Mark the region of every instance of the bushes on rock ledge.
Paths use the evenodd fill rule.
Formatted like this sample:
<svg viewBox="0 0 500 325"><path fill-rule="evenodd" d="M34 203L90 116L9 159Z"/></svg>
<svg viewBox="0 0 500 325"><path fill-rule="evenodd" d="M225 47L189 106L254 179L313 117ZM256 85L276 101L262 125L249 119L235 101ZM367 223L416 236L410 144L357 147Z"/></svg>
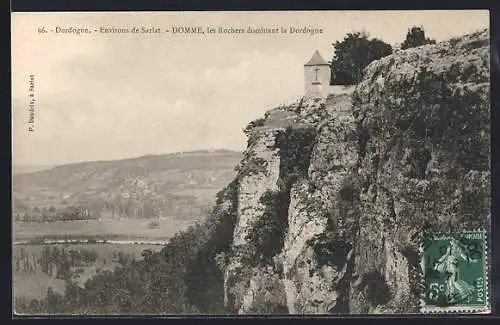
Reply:
<svg viewBox="0 0 500 325"><path fill-rule="evenodd" d="M333 266L338 269L341 269L347 262L347 256L349 252L352 248L352 245L348 242L338 239L335 233L331 232L326 232L309 241L308 244L312 246L314 250L316 259L319 267L325 265L329 265Z"/></svg>
<svg viewBox="0 0 500 325"><path fill-rule="evenodd" d="M247 238L257 253L253 265L261 265L270 264L272 261L272 257L279 253L283 247L284 235L288 226L288 219L289 191L266 191L259 201L264 207L264 211L262 215L251 228Z"/></svg>
<svg viewBox="0 0 500 325"><path fill-rule="evenodd" d="M256 127L259 127L264 126L265 122L265 118L259 118L255 120L248 123L248 124L243 131L245 134L246 135L248 136L251 131L252 130Z"/></svg>
<svg viewBox="0 0 500 325"><path fill-rule="evenodd" d="M306 176L309 166L311 157L314 147L316 136L316 130L313 128L303 128L295 129L289 126L277 139L275 145L280 151L280 177L288 184L287 180L294 175L297 176Z"/></svg>
<svg viewBox="0 0 500 325"><path fill-rule="evenodd" d="M265 159L258 157L253 157L248 160L248 161L244 163L235 170L238 172L238 177L242 178L243 177L261 173L266 175L267 171L267 162Z"/></svg>

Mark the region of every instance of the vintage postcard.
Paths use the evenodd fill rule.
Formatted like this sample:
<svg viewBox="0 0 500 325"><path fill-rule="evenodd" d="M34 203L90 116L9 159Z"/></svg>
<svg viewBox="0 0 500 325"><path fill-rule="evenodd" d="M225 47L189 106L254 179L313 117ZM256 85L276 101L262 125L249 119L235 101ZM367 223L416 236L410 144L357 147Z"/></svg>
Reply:
<svg viewBox="0 0 500 325"><path fill-rule="evenodd" d="M489 313L491 309L490 260L490 28L488 10L428 11L105 12L12 12L12 180L12 303L14 316L51 315L219 315L286 314L304 315Z"/></svg>

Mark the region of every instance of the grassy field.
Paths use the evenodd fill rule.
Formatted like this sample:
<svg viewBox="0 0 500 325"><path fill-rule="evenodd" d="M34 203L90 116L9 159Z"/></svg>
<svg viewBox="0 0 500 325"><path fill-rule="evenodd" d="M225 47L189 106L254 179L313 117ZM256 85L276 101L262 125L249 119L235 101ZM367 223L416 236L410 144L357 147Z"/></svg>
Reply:
<svg viewBox="0 0 500 325"><path fill-rule="evenodd" d="M121 251L134 256L136 260L142 259L141 252L146 249L154 251L162 250L163 246L159 245L126 245L104 244L78 244L76 245L57 245L61 250L64 246L67 250L79 250L83 249L96 251L99 255L96 261L92 266L86 267L77 267L84 270L76 282L83 286L86 280L96 274L98 269L105 270L114 270L118 264L117 259L114 255ZM45 297L48 287L51 286L53 290L64 294L64 281L53 276L51 277L41 271L39 265L33 273L18 271L13 266L13 297L24 297L30 299L41 299ZM23 245L21 246L14 246L13 251L13 257L20 253L21 247L30 255L34 254L37 255L41 254L44 245Z"/></svg>
<svg viewBox="0 0 500 325"><path fill-rule="evenodd" d="M171 219L159 220L159 228L155 229L149 229L148 224L151 220L141 219L126 219L122 220L99 220L77 221L50 223L13 223L13 241L27 240L35 238L56 239L67 236L75 238L86 238L94 236L103 237L110 239L151 239L164 240L169 238L175 233L185 228L194 223L194 220L187 220Z"/></svg>

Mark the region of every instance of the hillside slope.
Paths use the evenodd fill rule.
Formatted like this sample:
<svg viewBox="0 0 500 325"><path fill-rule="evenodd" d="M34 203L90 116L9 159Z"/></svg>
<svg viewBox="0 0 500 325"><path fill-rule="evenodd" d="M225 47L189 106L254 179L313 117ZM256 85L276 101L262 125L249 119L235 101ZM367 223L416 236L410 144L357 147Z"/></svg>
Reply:
<svg viewBox="0 0 500 325"><path fill-rule="evenodd" d="M51 215L46 211L56 209L56 216L69 208L80 207L88 210L90 214L100 217L129 218L154 217L195 218L204 215L213 203L217 192L235 176L234 168L241 157L241 153L229 151L199 151L183 153L145 156L126 160L86 162L59 166L38 172L13 175L13 198L15 215L29 215L35 219L41 215Z"/></svg>
<svg viewBox="0 0 500 325"><path fill-rule="evenodd" d="M19 174L23 174L36 172L49 169L55 166L45 165L19 165L13 164L12 167L12 174L16 175Z"/></svg>

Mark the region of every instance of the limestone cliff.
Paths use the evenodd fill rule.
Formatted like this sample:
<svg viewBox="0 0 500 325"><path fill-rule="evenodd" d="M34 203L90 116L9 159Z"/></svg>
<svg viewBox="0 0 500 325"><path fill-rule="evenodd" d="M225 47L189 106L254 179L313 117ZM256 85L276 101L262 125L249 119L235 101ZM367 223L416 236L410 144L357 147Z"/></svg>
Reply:
<svg viewBox="0 0 500 325"><path fill-rule="evenodd" d="M236 218L231 246L218 264L224 273L224 300L227 310L236 313L379 313L413 312L418 309L420 294L418 260L418 250L421 233L431 230L442 231L464 227L489 227L490 201L490 157L489 34L486 30L433 45L427 45L402 51L373 62L366 69L364 78L351 94L333 95L325 99L310 99L269 111L263 119L252 122L246 131L250 139L235 182Z"/></svg>

